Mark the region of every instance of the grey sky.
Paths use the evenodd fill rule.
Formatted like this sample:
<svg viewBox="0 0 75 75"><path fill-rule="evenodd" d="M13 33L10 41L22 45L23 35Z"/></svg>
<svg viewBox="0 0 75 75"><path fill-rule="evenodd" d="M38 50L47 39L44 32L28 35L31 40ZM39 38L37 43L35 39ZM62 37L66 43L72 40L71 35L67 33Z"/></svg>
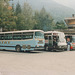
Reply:
<svg viewBox="0 0 75 75"><path fill-rule="evenodd" d="M75 10L75 0L19 0L19 2L21 2L21 4L27 1L29 2L33 1L34 3L35 1L38 2L36 1L41 2L46 2L51 3L51 1L54 1L65 6L72 8ZM18 0L14 0L14 2L17 2Z"/></svg>
<svg viewBox="0 0 75 75"><path fill-rule="evenodd" d="M75 0L53 0L60 4L73 8L75 11Z"/></svg>

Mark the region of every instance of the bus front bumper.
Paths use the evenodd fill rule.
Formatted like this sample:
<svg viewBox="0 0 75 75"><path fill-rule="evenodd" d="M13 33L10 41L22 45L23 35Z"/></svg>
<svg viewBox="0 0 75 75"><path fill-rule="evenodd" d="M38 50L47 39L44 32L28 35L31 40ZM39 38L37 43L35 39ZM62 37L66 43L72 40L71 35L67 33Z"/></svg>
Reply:
<svg viewBox="0 0 75 75"><path fill-rule="evenodd" d="M35 50L44 50L44 47L35 47Z"/></svg>
<svg viewBox="0 0 75 75"><path fill-rule="evenodd" d="M58 49L67 49L67 45L63 46L58 46Z"/></svg>

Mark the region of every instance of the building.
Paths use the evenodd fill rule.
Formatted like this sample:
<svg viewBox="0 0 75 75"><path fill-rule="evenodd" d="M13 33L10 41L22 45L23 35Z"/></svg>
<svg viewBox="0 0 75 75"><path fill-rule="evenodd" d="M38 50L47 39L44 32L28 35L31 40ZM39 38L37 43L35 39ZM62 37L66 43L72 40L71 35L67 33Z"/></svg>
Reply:
<svg viewBox="0 0 75 75"><path fill-rule="evenodd" d="M66 37L69 38L71 38L71 36L75 35L75 17L73 13L72 17L66 18L64 20L65 23L67 27L68 25L68 29L65 29L63 30L64 29L58 30L64 32Z"/></svg>
<svg viewBox="0 0 75 75"><path fill-rule="evenodd" d="M72 17L66 18L64 19L65 23L68 27L68 29L75 29L75 17L73 13Z"/></svg>

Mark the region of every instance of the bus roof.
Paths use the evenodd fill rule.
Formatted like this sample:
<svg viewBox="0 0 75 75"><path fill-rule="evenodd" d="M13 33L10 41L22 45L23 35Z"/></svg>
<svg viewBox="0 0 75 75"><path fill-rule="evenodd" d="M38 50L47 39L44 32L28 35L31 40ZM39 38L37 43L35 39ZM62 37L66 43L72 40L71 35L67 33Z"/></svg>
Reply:
<svg viewBox="0 0 75 75"><path fill-rule="evenodd" d="M43 33L62 33L64 32L56 31L48 31L46 32Z"/></svg>
<svg viewBox="0 0 75 75"><path fill-rule="evenodd" d="M26 32L35 32L39 31L44 32L43 30L22 30L18 31L14 31L4 32L0 32L0 34L9 33L15 33Z"/></svg>

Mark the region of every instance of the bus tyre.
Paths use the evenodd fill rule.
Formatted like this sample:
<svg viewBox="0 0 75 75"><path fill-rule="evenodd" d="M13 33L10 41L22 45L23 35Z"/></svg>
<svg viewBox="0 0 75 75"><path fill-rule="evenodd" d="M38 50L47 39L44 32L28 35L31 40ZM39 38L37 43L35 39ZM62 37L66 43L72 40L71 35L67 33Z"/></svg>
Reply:
<svg viewBox="0 0 75 75"><path fill-rule="evenodd" d="M20 45L16 46L16 51L19 52L21 51L21 47L19 46Z"/></svg>

